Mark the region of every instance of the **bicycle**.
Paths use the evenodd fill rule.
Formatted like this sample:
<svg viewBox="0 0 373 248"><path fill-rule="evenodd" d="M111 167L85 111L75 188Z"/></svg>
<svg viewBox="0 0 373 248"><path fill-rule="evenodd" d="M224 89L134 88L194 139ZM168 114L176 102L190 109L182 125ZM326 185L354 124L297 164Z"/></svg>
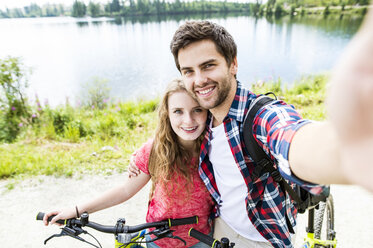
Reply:
<svg viewBox="0 0 373 248"><path fill-rule="evenodd" d="M308 223L306 229L307 234L304 239L305 241L301 248L336 248L337 242L336 237L336 233L334 229L334 203L332 195L329 195L324 202L322 201L313 207L308 209ZM219 241L192 228L189 231L189 236L190 236L208 245L212 248L231 248L235 245L232 241L231 243L228 238L224 237ZM323 228L324 218L326 222L326 228Z"/></svg>
<svg viewBox="0 0 373 248"><path fill-rule="evenodd" d="M336 236L336 232L334 229L334 202L331 193L327 198L325 202L320 202L316 207L308 209L308 223L306 229L307 234L304 240L305 241L301 248L322 248L320 247L329 248L336 248L337 242ZM326 225L322 226L325 219Z"/></svg>
<svg viewBox="0 0 373 248"><path fill-rule="evenodd" d="M89 221L89 217L88 213L83 213L80 218L75 218L64 220L58 220L57 223L64 225L62 229L61 233L52 235L44 241L45 245L51 238L66 236L71 237L83 242L91 245L97 248L102 248L100 242L92 235L82 228L84 227L88 227L101 232L114 234L115 238L115 248L138 248L145 247L140 244L150 243L163 238L171 238L181 240L186 246L186 242L182 238L172 235L174 231L169 228L173 226L193 224L198 224L198 217L196 216L186 218L174 219L170 219L156 222L152 222L131 226L125 225L125 219L121 218L117 220L116 225L112 226L102 225L98 223ZM87 234L93 238L97 242L98 246L80 237L81 234ZM144 240L146 234L152 234L156 237L148 241ZM45 213L39 212L36 218L38 220L43 220L44 214ZM54 216L47 218L49 223ZM155 228L154 230L148 231L149 228Z"/></svg>

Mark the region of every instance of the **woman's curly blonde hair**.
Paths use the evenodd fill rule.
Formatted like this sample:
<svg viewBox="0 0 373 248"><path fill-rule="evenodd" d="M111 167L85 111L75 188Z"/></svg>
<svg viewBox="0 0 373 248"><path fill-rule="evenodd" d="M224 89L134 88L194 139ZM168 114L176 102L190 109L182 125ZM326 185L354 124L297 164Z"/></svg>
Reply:
<svg viewBox="0 0 373 248"><path fill-rule="evenodd" d="M185 187L188 191L188 186L191 185L190 167L190 163L192 156L199 153L203 137L203 133L196 141L193 151L186 150L180 143L177 135L172 129L169 117L168 104L169 97L176 92L187 92L187 91L181 79L173 79L168 85L165 93L158 107L158 122L149 160L149 171L152 178L152 182L153 184L151 194L154 192L155 184L159 183L164 185L171 180L173 176L177 175L183 177L187 180L188 185L181 185L178 187ZM197 168L198 160L196 158L194 166Z"/></svg>

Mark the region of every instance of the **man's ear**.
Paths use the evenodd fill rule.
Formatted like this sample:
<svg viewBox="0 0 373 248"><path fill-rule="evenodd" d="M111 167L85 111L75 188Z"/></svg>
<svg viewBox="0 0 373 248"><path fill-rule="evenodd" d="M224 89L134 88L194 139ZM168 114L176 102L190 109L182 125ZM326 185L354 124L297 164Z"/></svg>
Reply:
<svg viewBox="0 0 373 248"><path fill-rule="evenodd" d="M230 70L230 71L232 75L236 75L237 73L238 68L237 57L235 57L231 63Z"/></svg>

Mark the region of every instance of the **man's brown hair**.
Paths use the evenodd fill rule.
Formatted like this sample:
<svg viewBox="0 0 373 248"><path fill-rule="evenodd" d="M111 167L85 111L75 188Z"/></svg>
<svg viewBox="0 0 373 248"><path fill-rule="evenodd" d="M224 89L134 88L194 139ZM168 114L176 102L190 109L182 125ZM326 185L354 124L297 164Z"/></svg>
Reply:
<svg viewBox="0 0 373 248"><path fill-rule="evenodd" d="M229 67L237 55L237 47L232 36L229 34L225 28L215 23L208 21L189 21L184 24L177 29L174 35L170 45L171 51L174 57L175 62L178 69L180 72L180 65L178 59L178 54L179 50L194 42L202 40L208 39L214 42L217 50L225 59Z"/></svg>

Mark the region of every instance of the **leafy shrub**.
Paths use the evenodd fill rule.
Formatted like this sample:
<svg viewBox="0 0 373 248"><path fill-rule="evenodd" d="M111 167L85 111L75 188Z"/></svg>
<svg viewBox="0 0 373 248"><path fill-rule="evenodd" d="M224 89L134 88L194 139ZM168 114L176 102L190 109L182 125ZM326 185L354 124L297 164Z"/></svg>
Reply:
<svg viewBox="0 0 373 248"><path fill-rule="evenodd" d="M110 89L108 86L108 80L105 79L95 78L93 80L85 84L83 87L81 95L83 103L86 106L92 108L104 109L107 105L109 100L110 93Z"/></svg>
<svg viewBox="0 0 373 248"><path fill-rule="evenodd" d="M87 134L87 132L84 126L81 121L77 120L73 120L75 121L70 122L65 126L64 127L64 137L72 142L78 142L81 137L85 137Z"/></svg>
<svg viewBox="0 0 373 248"><path fill-rule="evenodd" d="M72 116L66 112L64 111L54 111L53 114L53 124L56 134L60 135L64 135L63 134L68 123L72 120Z"/></svg>
<svg viewBox="0 0 373 248"><path fill-rule="evenodd" d="M31 115L30 112L30 108L27 103L27 99L24 92L28 85L28 71L17 57L8 57L4 59L0 59L0 104L1 114L0 129L2 130L0 133L0 141L12 142L16 139L23 125L29 123Z"/></svg>

